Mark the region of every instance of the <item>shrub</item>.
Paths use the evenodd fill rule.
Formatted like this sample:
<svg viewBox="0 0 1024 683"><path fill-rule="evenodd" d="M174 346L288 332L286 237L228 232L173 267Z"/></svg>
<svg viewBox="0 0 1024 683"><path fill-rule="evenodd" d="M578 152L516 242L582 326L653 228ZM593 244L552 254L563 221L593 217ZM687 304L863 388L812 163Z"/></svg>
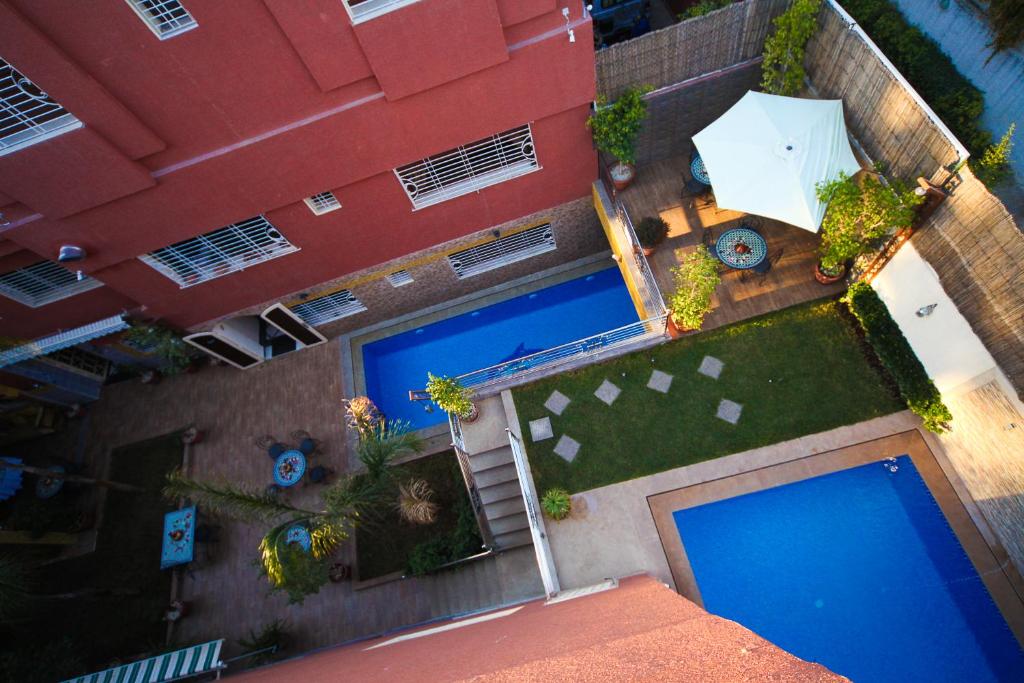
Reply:
<svg viewBox="0 0 1024 683"><path fill-rule="evenodd" d="M1015 123L1011 123L1006 132L997 144L990 145L976 163L972 162L972 167L977 177L988 186L992 187L1006 180L1012 176L1009 156L1013 146L1013 137L1015 130Z"/></svg>
<svg viewBox="0 0 1024 683"><path fill-rule="evenodd" d="M571 511L571 498L569 493L565 489L559 488L552 488L545 493L541 500L541 506L545 514L555 520L561 520L567 518Z"/></svg>
<svg viewBox="0 0 1024 683"><path fill-rule="evenodd" d="M256 666L268 663L281 657L283 651L287 647L288 633L288 623L284 620L278 619L264 625L259 632L250 629L248 636L237 641L239 646L247 653L255 653L250 660L251 665Z"/></svg>
<svg viewBox="0 0 1024 683"><path fill-rule="evenodd" d="M688 329L699 329L711 305L711 297L720 280L717 259L709 253L706 247L699 245L697 249L684 257L681 265L673 270L676 288L670 298L669 305L674 322Z"/></svg>
<svg viewBox="0 0 1024 683"><path fill-rule="evenodd" d="M939 391L932 381L885 305L868 283L857 282L850 287L843 299L864 330L866 337L882 364L894 378L904 399L911 410L922 418L926 429L938 433L946 431L953 416L943 402Z"/></svg>
<svg viewBox="0 0 1024 683"><path fill-rule="evenodd" d="M175 331L161 325L141 324L130 328L123 333L123 338L143 349L147 349L161 361L161 371L169 375L177 374L185 370L198 355Z"/></svg>
<svg viewBox="0 0 1024 683"><path fill-rule="evenodd" d="M444 565L470 556L479 552L482 546L476 519L467 499L459 507L456 527L450 534L439 536L415 546L410 552L408 560L408 570L411 575L422 575L435 571Z"/></svg>
<svg viewBox="0 0 1024 683"><path fill-rule="evenodd" d="M635 164L635 142L646 115L647 104L642 96L651 90L650 86L629 88L614 103L608 104L602 99L598 99L598 109L587 119L587 125L590 129L598 149L613 156L619 162L625 164Z"/></svg>
<svg viewBox="0 0 1024 683"><path fill-rule="evenodd" d="M958 71L954 63L940 48L937 43L908 22L890 0L840 0L841 4L856 20L973 155L980 155L991 142L991 134L978 123L984 107L983 93Z"/></svg>
<svg viewBox="0 0 1024 683"><path fill-rule="evenodd" d="M427 481L423 479L417 479L399 484L399 495L396 505L402 519L413 524L425 525L433 523L437 519L438 506L433 500L434 493Z"/></svg>
<svg viewBox="0 0 1024 683"><path fill-rule="evenodd" d="M778 95L794 96L803 88L805 75L804 60L806 45L817 29L817 17L821 4L821 0L796 0L785 12L773 20L775 30L765 43L761 86L766 92Z"/></svg>
<svg viewBox="0 0 1024 683"><path fill-rule="evenodd" d="M994 36L992 42L987 46L993 49L992 55L1021 43L1024 39L1024 8L1019 0L989 0L987 9L989 20Z"/></svg>
<svg viewBox="0 0 1024 683"><path fill-rule="evenodd" d="M678 19L682 21L706 15L716 10L724 8L733 3L734 0L701 0L700 2L687 8L686 10L678 15Z"/></svg>
<svg viewBox="0 0 1024 683"><path fill-rule="evenodd" d="M659 217L644 217L636 227L636 236L641 245L646 248L655 248L667 238L669 230L669 226L667 222Z"/></svg>
<svg viewBox="0 0 1024 683"><path fill-rule="evenodd" d="M461 418L466 418L472 413L473 405L470 399L472 393L469 389L462 387L457 378L453 378L445 376L439 377L428 372L428 381L426 389L432 401L448 413L452 413Z"/></svg>

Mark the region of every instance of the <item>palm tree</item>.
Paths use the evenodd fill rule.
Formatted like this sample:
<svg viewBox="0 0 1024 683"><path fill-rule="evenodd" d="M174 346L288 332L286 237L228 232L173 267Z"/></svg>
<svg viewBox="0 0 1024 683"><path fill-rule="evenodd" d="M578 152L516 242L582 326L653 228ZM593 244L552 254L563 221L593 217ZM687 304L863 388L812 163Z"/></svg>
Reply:
<svg viewBox="0 0 1024 683"><path fill-rule="evenodd" d="M180 471L169 474L164 496L171 499L188 497L206 509L241 521L271 523L275 525L263 536L259 546L259 562L273 587L288 591L293 602L300 602L305 595L316 592L327 579L326 560L349 535L354 526L374 514L393 487L395 475L390 466L396 457L422 450L422 440L408 431L407 423L382 421L362 435L357 452L367 469L365 473L344 477L325 490L317 509L301 508L280 500L270 493L238 486L232 483L199 481L185 477ZM304 526L310 532L311 546L309 554L289 546L286 539L288 529L296 525Z"/></svg>

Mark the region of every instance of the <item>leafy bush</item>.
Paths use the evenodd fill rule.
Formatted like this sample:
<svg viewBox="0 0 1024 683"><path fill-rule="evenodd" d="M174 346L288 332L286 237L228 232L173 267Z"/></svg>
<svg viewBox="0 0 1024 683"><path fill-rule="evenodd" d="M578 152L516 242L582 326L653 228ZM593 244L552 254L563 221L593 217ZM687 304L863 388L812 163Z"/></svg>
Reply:
<svg viewBox="0 0 1024 683"><path fill-rule="evenodd" d="M667 222L659 217L644 217L636 227L636 236L641 245L646 248L655 248L667 238L669 230L669 226Z"/></svg>
<svg viewBox="0 0 1024 683"><path fill-rule="evenodd" d="M1013 137L1015 130L1015 123L1011 123L1008 129L998 143L988 147L977 163L972 162L972 168L979 179L988 186L992 187L1006 180L1012 176L1009 156L1013 146Z"/></svg>
<svg viewBox="0 0 1024 683"><path fill-rule="evenodd" d="M726 7L734 2L734 0L701 0L700 2L687 8L686 10L678 15L678 19L681 21L706 15L716 10Z"/></svg>
<svg viewBox="0 0 1024 683"><path fill-rule="evenodd" d="M993 41L987 46L992 48L994 54L1019 44L1024 40L1024 7L1019 0L989 0L987 11L994 36Z"/></svg>
<svg viewBox="0 0 1024 683"><path fill-rule="evenodd" d="M410 553L408 561L408 572L413 575L423 575L435 571L444 565L480 552L482 545L476 518L467 499L460 507L456 527L450 534L440 536L415 546Z"/></svg>
<svg viewBox="0 0 1024 683"><path fill-rule="evenodd" d="M991 142L991 134L981 127L979 120L984 108L984 94L958 71L954 63L940 48L937 43L907 21L890 0L840 0L841 4L856 20L973 155L980 155Z"/></svg>
<svg viewBox="0 0 1024 683"><path fill-rule="evenodd" d="M287 647L288 633L288 623L282 619L278 619L264 625L259 632L250 630L248 636L237 641L239 646L247 653L259 652L250 658L250 663L254 666L265 664L281 657L283 651Z"/></svg>
<svg viewBox="0 0 1024 683"><path fill-rule="evenodd" d="M148 350L161 361L161 371L169 375L177 374L185 370L197 357L198 352L190 346L174 331L164 326L151 324L140 324L130 328L123 333L123 338L143 349Z"/></svg>
<svg viewBox="0 0 1024 683"><path fill-rule="evenodd" d="M717 259L709 253L706 247L699 245L697 249L684 257L681 265L673 270L676 288L669 300L669 306L673 318L676 323L688 329L699 329L705 316L710 309L712 295L720 281Z"/></svg>
<svg viewBox="0 0 1024 683"><path fill-rule="evenodd" d="M471 415L473 407L471 399L472 390L462 387L458 379L445 376L438 377L428 372L428 379L426 390L432 401L448 413L453 413L462 419Z"/></svg>
<svg viewBox="0 0 1024 683"><path fill-rule="evenodd" d="M555 520L561 520L567 518L571 511L571 498L569 493L565 489L559 488L552 488L547 491L542 498L541 502L541 506L544 512L550 517Z"/></svg>
<svg viewBox="0 0 1024 683"><path fill-rule="evenodd" d="M794 96L803 88L805 75L804 62L806 44L817 29L817 17L821 4L821 0L796 0L785 12L773 20L775 31L765 42L764 55L762 66L762 87L766 92L778 95Z"/></svg>
<svg viewBox="0 0 1024 683"><path fill-rule="evenodd" d="M941 433L947 430L953 416L943 402L940 393L877 293L867 283L859 282L852 284L843 299L864 330L866 339L871 345L882 364L894 378L909 408L923 419L925 428L933 432Z"/></svg>
<svg viewBox="0 0 1024 683"><path fill-rule="evenodd" d="M646 114L647 104L642 95L651 90L650 86L629 88L614 102L610 104L599 98L597 110L587 119L587 125L591 130L596 145L600 150L613 156L622 164L635 164L635 143Z"/></svg>

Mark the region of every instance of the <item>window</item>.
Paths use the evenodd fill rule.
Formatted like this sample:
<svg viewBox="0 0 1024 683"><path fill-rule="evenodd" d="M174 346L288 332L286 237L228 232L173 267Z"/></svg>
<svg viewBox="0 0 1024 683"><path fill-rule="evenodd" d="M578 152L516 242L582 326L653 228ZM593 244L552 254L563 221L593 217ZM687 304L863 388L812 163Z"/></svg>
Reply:
<svg viewBox="0 0 1024 683"><path fill-rule="evenodd" d="M41 261L32 265L0 275L0 293L27 306L38 307L102 286L101 282L84 275L80 280L76 274L50 261Z"/></svg>
<svg viewBox="0 0 1024 683"><path fill-rule="evenodd" d="M478 246L451 254L447 257L458 278L466 278L485 272L556 249L555 239L550 224L545 224Z"/></svg>
<svg viewBox="0 0 1024 683"><path fill-rule="evenodd" d="M310 325L317 326L367 310L365 306L354 296L350 290L344 289L339 291L312 299L291 307L292 311Z"/></svg>
<svg viewBox="0 0 1024 683"><path fill-rule="evenodd" d="M317 215L321 215L337 209L341 208L341 203L332 192L327 191L319 193L305 199L304 201L313 213Z"/></svg>
<svg viewBox="0 0 1024 683"><path fill-rule="evenodd" d="M198 26L197 22L179 0L126 0L129 5L155 34L159 38L163 40L180 34Z"/></svg>
<svg viewBox="0 0 1024 683"><path fill-rule="evenodd" d="M262 215L156 250L138 258L185 288L253 266L298 250Z"/></svg>
<svg viewBox="0 0 1024 683"><path fill-rule="evenodd" d="M395 172L416 209L421 208L472 192L535 171L539 169L529 124L441 153L399 168Z"/></svg>
<svg viewBox="0 0 1024 683"><path fill-rule="evenodd" d="M365 21L381 15L417 1L419 0L343 0L347 10L354 23Z"/></svg>
<svg viewBox="0 0 1024 683"><path fill-rule="evenodd" d="M0 156L81 126L81 122L52 99L31 81L4 60L0 59Z"/></svg>
<svg viewBox="0 0 1024 683"><path fill-rule="evenodd" d="M393 287L400 287L411 283L414 281L410 274L406 270L402 269L387 275L386 278Z"/></svg>

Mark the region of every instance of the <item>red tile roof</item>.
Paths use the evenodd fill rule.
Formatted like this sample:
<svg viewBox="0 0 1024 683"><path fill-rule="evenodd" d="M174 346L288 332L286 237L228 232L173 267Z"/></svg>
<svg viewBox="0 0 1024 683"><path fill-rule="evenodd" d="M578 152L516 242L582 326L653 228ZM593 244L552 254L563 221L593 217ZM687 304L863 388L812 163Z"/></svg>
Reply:
<svg viewBox="0 0 1024 683"><path fill-rule="evenodd" d="M472 680L505 681L698 681L702 683L744 681L842 681L847 680L818 665L800 660L738 624L710 614L649 577L623 579L618 588L552 605L537 600L511 610L506 614L453 629L460 621L449 621L311 654L231 678L241 682L301 681L307 683L346 681L449 681ZM449 626L447 630L384 645L400 636L433 631L439 626Z"/></svg>

